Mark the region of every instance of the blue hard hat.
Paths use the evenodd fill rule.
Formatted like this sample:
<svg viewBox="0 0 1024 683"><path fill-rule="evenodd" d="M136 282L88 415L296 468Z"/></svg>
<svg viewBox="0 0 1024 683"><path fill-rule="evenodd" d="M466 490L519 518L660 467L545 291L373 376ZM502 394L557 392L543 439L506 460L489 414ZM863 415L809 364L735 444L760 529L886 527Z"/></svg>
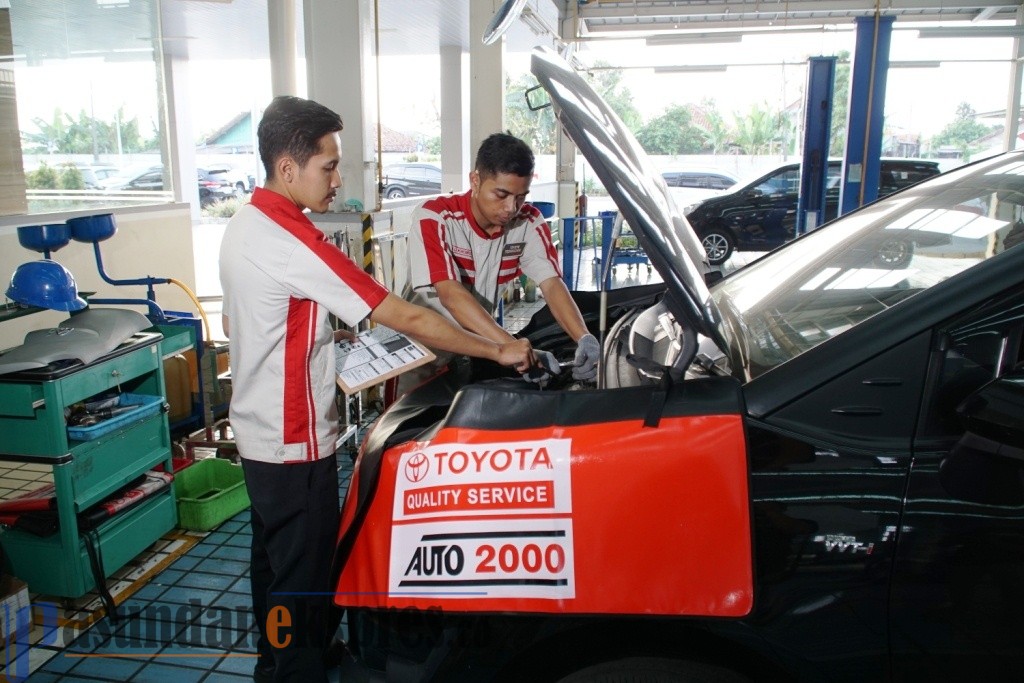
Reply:
<svg viewBox="0 0 1024 683"><path fill-rule="evenodd" d="M88 303L79 296L75 280L71 273L59 263L48 258L21 264L13 274L6 295L9 299L24 305L63 311L76 311L86 307Z"/></svg>

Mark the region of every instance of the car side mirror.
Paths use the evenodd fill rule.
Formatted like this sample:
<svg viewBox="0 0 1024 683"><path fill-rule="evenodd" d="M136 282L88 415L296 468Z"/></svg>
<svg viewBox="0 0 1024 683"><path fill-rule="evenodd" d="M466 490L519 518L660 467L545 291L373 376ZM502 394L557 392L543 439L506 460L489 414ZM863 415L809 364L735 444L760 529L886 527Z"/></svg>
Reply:
<svg viewBox="0 0 1024 683"><path fill-rule="evenodd" d="M1020 368L991 381L967 397L957 408L957 415L965 431L991 443L991 454L1024 460L1024 368Z"/></svg>
<svg viewBox="0 0 1024 683"><path fill-rule="evenodd" d="M944 489L951 495L962 500L989 505L1009 505L1018 506L1024 504L1024 395L1024 369L1020 369L991 381L966 398L955 411L965 432L939 467L939 479Z"/></svg>
<svg viewBox="0 0 1024 683"><path fill-rule="evenodd" d="M530 111L537 111L543 109L552 105L547 93L540 84L527 89L524 93L527 105Z"/></svg>

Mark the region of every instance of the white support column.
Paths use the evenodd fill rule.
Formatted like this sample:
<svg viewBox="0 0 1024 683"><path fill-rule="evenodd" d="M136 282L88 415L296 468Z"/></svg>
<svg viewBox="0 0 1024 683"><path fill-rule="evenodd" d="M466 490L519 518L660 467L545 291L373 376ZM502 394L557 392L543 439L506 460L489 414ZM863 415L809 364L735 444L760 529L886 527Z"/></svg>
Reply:
<svg viewBox="0 0 1024 683"><path fill-rule="evenodd" d="M482 36L494 13L494 4L487 2L470 2L469 38L470 52L470 155L474 156L478 147L489 134L504 131L504 84L505 78L503 61L504 47L504 38L486 46L482 43Z"/></svg>
<svg viewBox="0 0 1024 683"><path fill-rule="evenodd" d="M297 38L294 0L268 0L268 22L272 96L287 95L297 95L296 63L297 59Z"/></svg>
<svg viewBox="0 0 1024 683"><path fill-rule="evenodd" d="M1022 77L1024 73L1024 40L1016 36L1013 40L1013 57L1011 63L1010 79L1008 91L1005 121L1004 144L1004 151L1016 150L1018 144L1019 118L1022 83ZM1019 6L1016 13L1016 23L1018 27L1024 24L1024 6Z"/></svg>
<svg viewBox="0 0 1024 683"><path fill-rule="evenodd" d="M458 193L468 187L468 174L471 169L472 161L469 150L467 128L463 125L467 112L464 103L465 81L463 63L463 52L460 46L441 46L440 51L440 73L441 98L440 111L442 148L441 146L442 192L452 191Z"/></svg>
<svg viewBox="0 0 1024 683"><path fill-rule="evenodd" d="M559 124L559 132L556 145L557 216L562 217L576 216L577 212L577 203L578 194L583 192L584 188L576 186L576 146L565 133L563 128ZM564 10L560 9L559 33L562 40L571 40L575 34L575 18L566 16ZM578 11L575 3L571 3L574 7L574 16ZM560 222L555 224L555 229L561 230Z"/></svg>
<svg viewBox="0 0 1024 683"><path fill-rule="evenodd" d="M196 151L191 117L188 112L188 72L189 68L187 52L165 50L161 60L166 100L167 135L163 136L162 149L165 183L169 178L174 189L174 201L190 203L192 220L198 220L200 216L200 203L196 178Z"/></svg>
<svg viewBox="0 0 1024 683"><path fill-rule="evenodd" d="M341 137L343 158L340 169L344 185L330 210L343 210L345 199L358 199L366 211L379 210L379 195L376 184L376 77L374 58L374 9L372 0L305 0L304 8L305 44L309 98L339 113L345 122Z"/></svg>

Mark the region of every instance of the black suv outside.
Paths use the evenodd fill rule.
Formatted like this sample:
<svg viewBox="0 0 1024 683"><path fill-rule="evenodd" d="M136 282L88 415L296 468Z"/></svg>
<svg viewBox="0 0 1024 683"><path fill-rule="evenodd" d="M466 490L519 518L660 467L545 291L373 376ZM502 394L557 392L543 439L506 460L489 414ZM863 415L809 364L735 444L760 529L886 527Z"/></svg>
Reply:
<svg viewBox="0 0 1024 683"><path fill-rule="evenodd" d="M440 194L442 184L442 173L440 168L435 165L422 163L404 163L387 166L384 170L382 197L389 199L402 198L410 196Z"/></svg>
<svg viewBox="0 0 1024 683"><path fill-rule="evenodd" d="M782 166L738 188L686 208L686 218L700 239L713 266L726 261L734 251L769 251L794 238L800 179L800 163L790 163ZM917 159L881 159L879 198L941 173L937 162ZM842 161L829 160L824 221L829 221L837 217ZM889 267L901 267L908 262L913 250L913 243L895 242L879 253L880 264Z"/></svg>

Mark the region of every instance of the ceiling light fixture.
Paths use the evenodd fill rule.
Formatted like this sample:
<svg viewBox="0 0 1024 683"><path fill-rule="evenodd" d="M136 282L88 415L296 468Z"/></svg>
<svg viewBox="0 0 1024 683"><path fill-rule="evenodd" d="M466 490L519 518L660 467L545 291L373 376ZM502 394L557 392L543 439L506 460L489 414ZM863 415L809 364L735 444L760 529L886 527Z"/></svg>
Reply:
<svg viewBox="0 0 1024 683"><path fill-rule="evenodd" d="M698 33L660 34L647 37L645 42L648 47L693 44L732 43L738 43L742 41L744 33L734 32L701 32Z"/></svg>
<svg viewBox="0 0 1024 683"><path fill-rule="evenodd" d="M715 65L686 65L664 66L655 66L653 71L657 74L680 73L702 73L725 72L728 67L722 63Z"/></svg>
<svg viewBox="0 0 1024 683"><path fill-rule="evenodd" d="M1017 38L1024 37L1024 26L985 26L955 27L933 27L919 28L918 33L918 38L983 38L1004 37Z"/></svg>
<svg viewBox="0 0 1024 683"><path fill-rule="evenodd" d="M905 68L909 69L916 68L937 68L941 66L942 62L937 60L895 60L888 63L889 68Z"/></svg>

